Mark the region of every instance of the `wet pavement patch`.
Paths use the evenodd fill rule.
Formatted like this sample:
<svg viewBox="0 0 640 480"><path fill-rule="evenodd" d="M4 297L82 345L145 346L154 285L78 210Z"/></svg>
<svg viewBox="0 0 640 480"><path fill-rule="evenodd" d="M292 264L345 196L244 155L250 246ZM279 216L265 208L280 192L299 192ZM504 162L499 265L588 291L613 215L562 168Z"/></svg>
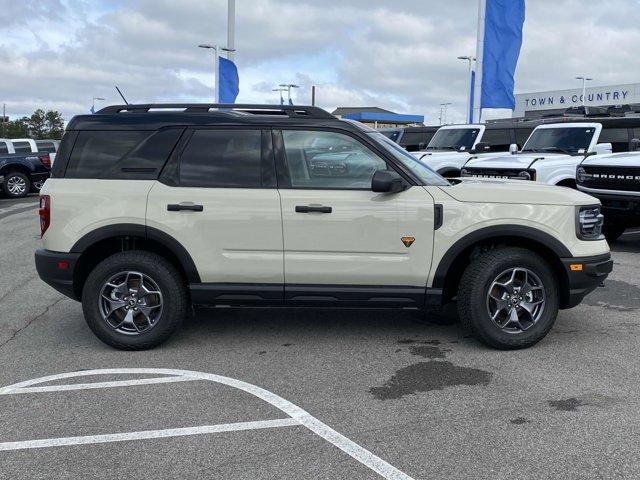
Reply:
<svg viewBox="0 0 640 480"><path fill-rule="evenodd" d="M436 390L442 390L447 387L487 385L491 381L492 373L483 370L457 366L447 361L433 361L422 362L405 367L397 371L384 385L370 388L370 393L380 400L398 399L406 395Z"/></svg>
<svg viewBox="0 0 640 480"><path fill-rule="evenodd" d="M437 358L444 359L448 350L444 350L436 346L427 345L409 346L409 350L411 354L424 357L424 358L435 359Z"/></svg>
<svg viewBox="0 0 640 480"><path fill-rule="evenodd" d="M604 288L598 288L585 297L584 301L587 305L598 306L612 310L625 311L630 311L640 309L640 287L623 281L613 280L606 280Z"/></svg>
<svg viewBox="0 0 640 480"><path fill-rule="evenodd" d="M548 403L549 405L559 411L576 411L578 407L583 406L588 404L574 397L570 397L570 398L558 400L549 400Z"/></svg>

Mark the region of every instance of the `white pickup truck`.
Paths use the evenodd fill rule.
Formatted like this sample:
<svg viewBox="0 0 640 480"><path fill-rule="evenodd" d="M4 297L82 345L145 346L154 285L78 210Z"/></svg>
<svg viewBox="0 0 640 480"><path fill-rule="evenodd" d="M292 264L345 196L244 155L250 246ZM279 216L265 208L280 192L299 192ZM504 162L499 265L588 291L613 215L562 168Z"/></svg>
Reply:
<svg viewBox="0 0 640 480"><path fill-rule="evenodd" d="M530 180L549 184L576 188L576 167L587 157L598 154L610 154L613 146L609 143L597 143L603 126L599 123L557 123L537 126L534 130L520 152L515 147L511 149L511 154L504 154L496 156L471 157L461 170L461 177L503 178L507 179Z"/></svg>
<svg viewBox="0 0 640 480"><path fill-rule="evenodd" d="M478 124L468 124L466 125L454 125L441 127L432 138L425 150L411 153L422 163L445 177L459 177L462 166L473 156L483 154L488 155L491 147L482 141L486 126Z"/></svg>

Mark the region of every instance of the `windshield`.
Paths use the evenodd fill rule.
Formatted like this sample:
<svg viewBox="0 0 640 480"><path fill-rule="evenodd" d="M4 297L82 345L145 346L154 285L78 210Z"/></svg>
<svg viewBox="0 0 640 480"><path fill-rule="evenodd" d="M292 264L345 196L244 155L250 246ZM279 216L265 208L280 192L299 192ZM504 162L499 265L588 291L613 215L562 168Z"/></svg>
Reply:
<svg viewBox="0 0 640 480"><path fill-rule="evenodd" d="M522 152L563 153L570 154L583 153L587 151L592 140L595 131L595 127L565 127L563 128L541 128L534 131L525 144L523 148Z"/></svg>
<svg viewBox="0 0 640 480"><path fill-rule="evenodd" d="M438 174L426 166L419 162L416 158L383 134L377 132L375 133L370 133L371 137L398 161L402 164L416 176L426 185L447 186L451 184Z"/></svg>
<svg viewBox="0 0 640 480"><path fill-rule="evenodd" d="M441 129L437 131L427 146L427 150L460 150L462 146L466 150L470 150L473 146L480 129L464 128L458 129Z"/></svg>
<svg viewBox="0 0 640 480"><path fill-rule="evenodd" d="M401 132L400 130L387 130L385 131L380 131L381 134L388 138L397 143Z"/></svg>

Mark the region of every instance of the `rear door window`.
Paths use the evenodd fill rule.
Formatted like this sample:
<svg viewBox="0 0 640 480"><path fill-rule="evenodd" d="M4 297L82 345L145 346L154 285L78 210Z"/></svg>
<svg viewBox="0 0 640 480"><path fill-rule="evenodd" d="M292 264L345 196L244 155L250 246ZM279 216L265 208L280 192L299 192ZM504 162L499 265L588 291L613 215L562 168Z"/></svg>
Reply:
<svg viewBox="0 0 640 480"><path fill-rule="evenodd" d="M0 154L8 154L8 148L6 144L4 143L0 143Z"/></svg>
<svg viewBox="0 0 640 480"><path fill-rule="evenodd" d="M179 168L179 186L188 187L219 188L259 188L263 187L262 178L262 151L261 144L262 132L258 129L218 129L214 130L196 130L182 153Z"/></svg>

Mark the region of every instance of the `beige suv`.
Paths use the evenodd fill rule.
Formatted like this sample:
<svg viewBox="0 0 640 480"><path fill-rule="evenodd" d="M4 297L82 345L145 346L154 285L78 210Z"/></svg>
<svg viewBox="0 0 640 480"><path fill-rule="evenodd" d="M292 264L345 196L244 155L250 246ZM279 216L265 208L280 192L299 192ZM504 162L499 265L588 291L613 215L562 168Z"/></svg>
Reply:
<svg viewBox="0 0 640 480"><path fill-rule="evenodd" d="M113 105L93 115L75 117L69 124L50 178L41 191L40 212L44 249L36 251L36 266L42 279L71 298L81 300L87 324L102 341L121 349L143 349L162 343L179 325L191 305L377 307L433 309L455 300L461 320L480 340L496 348L523 348L538 342L551 329L559 309L571 308L606 278L612 267L608 245L601 235L602 217L598 200L580 192L529 182L470 180L448 182L380 133L354 122L340 120L315 107L236 105L175 105Z"/></svg>

